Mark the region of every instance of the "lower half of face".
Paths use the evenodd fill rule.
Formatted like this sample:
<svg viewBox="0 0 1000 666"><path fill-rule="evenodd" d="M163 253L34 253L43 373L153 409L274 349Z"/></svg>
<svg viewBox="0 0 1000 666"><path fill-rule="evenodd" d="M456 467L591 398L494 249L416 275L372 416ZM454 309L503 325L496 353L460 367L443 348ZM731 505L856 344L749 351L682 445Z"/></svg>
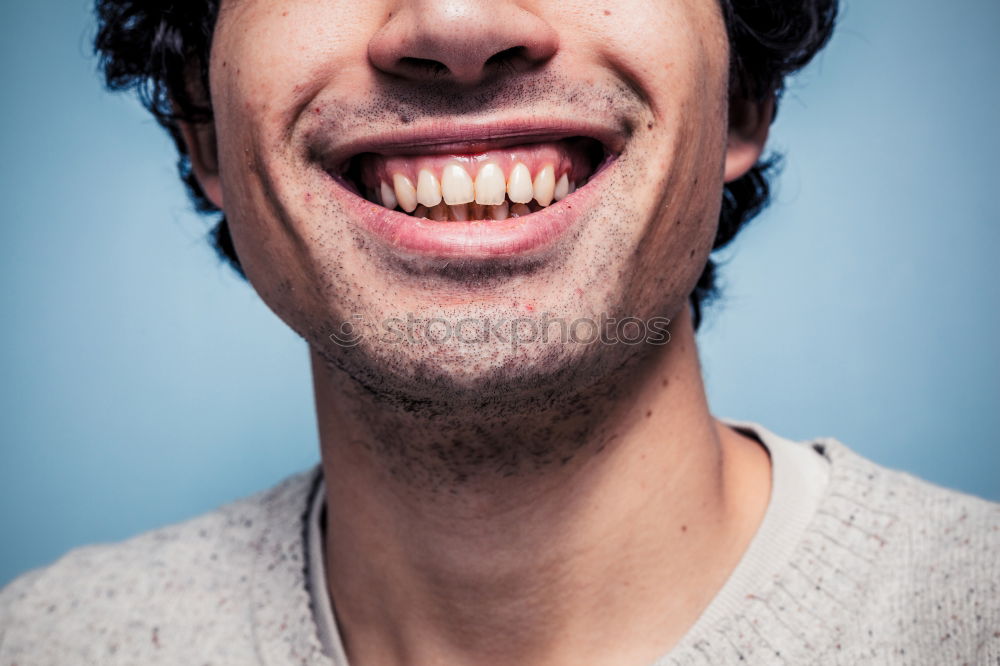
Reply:
<svg viewBox="0 0 1000 666"><path fill-rule="evenodd" d="M263 299L333 367L345 372L374 394L401 400L482 402L579 389L601 381L633 357L666 340L667 323L683 308L712 246L720 204L726 136L727 51L718 10L691 1L652 7L638 0L610 15L588 2L540 4L531 15L552 29L558 45L542 64L471 83L392 79L372 65L366 53L388 19L370 9L337 9L338 3L292 3L284 15L254 4L224 16L213 57L213 88L225 209L243 268ZM358 33L323 50L308 35L327 34L314 26L351 20ZM268 67L256 64L270 48Z"/></svg>

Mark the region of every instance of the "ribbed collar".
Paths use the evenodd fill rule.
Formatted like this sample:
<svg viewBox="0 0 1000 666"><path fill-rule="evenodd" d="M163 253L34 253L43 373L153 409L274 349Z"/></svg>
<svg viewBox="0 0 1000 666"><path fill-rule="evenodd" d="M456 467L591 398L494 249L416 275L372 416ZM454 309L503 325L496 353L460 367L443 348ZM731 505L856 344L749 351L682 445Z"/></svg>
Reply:
<svg viewBox="0 0 1000 666"><path fill-rule="evenodd" d="M767 447L772 459L772 495L764 518L744 556L718 594L673 650L655 662L655 666L732 663L738 661L799 663L813 660L832 647L863 601L866 584L879 551L891 538L895 516L878 510L885 497L884 470L831 438L796 444L753 423L730 422L733 426L752 432ZM309 589L307 548L319 534L309 535L311 505L317 522L324 495L318 467L311 473L290 479L265 496L268 521L259 541L252 577L252 629L261 660L265 665L347 666L337 632L325 652L316 621L335 623L324 583L314 605ZM823 466L802 465L805 456L822 456L829 464L829 480L825 483ZM822 489L814 503L802 501L818 483ZM322 556L313 559L322 567Z"/></svg>

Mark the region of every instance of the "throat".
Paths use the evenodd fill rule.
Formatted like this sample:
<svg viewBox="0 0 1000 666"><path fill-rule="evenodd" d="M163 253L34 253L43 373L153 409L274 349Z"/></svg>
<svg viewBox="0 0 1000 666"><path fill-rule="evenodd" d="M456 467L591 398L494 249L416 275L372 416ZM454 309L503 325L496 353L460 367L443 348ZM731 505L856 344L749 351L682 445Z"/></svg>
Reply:
<svg viewBox="0 0 1000 666"><path fill-rule="evenodd" d="M627 374L633 380L578 397L579 403L537 403L535 411L492 413L465 411L445 415L374 408L368 397L345 395L345 381L323 367L316 371L324 472L327 479L327 580L350 660L355 663L532 664L622 663L621 646L634 651L625 661L649 664L679 640L729 574L733 527L726 512L719 436L707 409L694 355L664 354ZM688 340L675 349L693 349Z"/></svg>

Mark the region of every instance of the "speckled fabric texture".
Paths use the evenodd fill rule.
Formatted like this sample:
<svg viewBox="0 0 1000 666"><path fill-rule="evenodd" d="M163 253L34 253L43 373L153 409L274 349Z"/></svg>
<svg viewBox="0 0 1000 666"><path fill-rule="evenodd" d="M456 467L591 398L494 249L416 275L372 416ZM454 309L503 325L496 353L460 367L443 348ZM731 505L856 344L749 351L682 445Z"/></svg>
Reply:
<svg viewBox="0 0 1000 666"><path fill-rule="evenodd" d="M829 480L817 507L790 553L771 574L754 581L744 599L696 626L657 666L724 664L950 664L1000 665L1000 505L931 484L905 473L881 467L832 439L794 445L807 446L829 459ZM321 648L306 579L304 529L311 493L319 479L317 469L289 479L272 489L182 524L160 529L118 544L93 546L74 550L49 567L23 575L0 592L0 666L161 665L209 666L288 665L335 666Z"/></svg>

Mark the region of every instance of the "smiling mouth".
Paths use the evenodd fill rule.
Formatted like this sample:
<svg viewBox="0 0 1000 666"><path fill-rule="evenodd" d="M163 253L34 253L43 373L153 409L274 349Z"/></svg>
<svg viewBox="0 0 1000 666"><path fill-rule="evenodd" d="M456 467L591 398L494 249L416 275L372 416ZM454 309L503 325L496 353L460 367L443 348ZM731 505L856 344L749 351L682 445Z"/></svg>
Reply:
<svg viewBox="0 0 1000 666"><path fill-rule="evenodd" d="M346 213L352 227L365 236L361 243L394 261L454 264L456 260L477 265L547 261L559 255L601 204L613 168L626 149L629 127L554 119L541 122L531 118L458 123L445 119L392 129L378 135L341 143L321 128L308 138L308 155L329 179L331 194Z"/></svg>
<svg viewBox="0 0 1000 666"><path fill-rule="evenodd" d="M499 221L530 216L566 198L585 185L615 157L598 139L576 136L566 138L498 147L472 143L460 146L398 148L390 152L365 152L354 155L341 165L337 179L355 194L380 207L404 213L414 218L443 222Z"/></svg>

